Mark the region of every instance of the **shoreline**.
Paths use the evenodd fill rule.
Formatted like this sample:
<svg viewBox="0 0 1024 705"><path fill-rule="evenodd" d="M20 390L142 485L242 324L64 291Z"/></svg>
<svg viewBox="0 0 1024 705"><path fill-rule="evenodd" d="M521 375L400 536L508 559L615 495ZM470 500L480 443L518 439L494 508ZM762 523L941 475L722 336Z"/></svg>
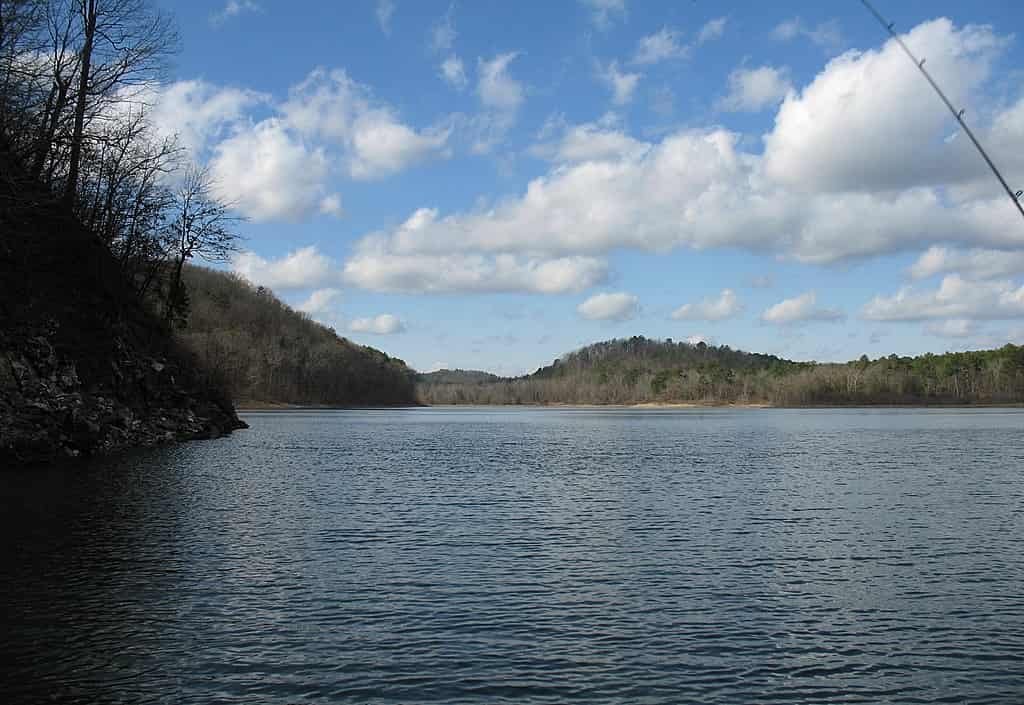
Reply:
<svg viewBox="0 0 1024 705"><path fill-rule="evenodd" d="M349 406L250 401L236 404L234 409L239 413L282 411L350 411L367 410L488 408L503 409L517 408L544 409L625 410L715 410L740 409L761 410L765 409L794 410L865 409L1024 409L1024 403L909 403L905 404L879 403L777 405L766 402L736 402L732 403L694 402L641 402L633 404L583 404L561 403L479 404L429 404L417 403L402 405Z"/></svg>
<svg viewBox="0 0 1024 705"><path fill-rule="evenodd" d="M237 412L277 411L328 410L375 410L421 408L429 408L429 406L421 403L415 402L407 404L377 405L346 405L306 404L260 401L246 401L244 402L235 402L234 407Z"/></svg>

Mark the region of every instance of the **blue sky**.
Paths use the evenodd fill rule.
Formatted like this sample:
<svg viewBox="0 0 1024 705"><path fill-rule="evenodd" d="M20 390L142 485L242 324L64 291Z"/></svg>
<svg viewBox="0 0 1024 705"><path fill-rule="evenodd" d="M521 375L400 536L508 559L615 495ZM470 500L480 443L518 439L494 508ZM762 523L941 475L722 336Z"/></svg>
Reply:
<svg viewBox="0 0 1024 705"><path fill-rule="evenodd" d="M350 338L385 350L423 371L448 366L521 374L591 341L633 335L701 340L800 359L845 360L862 355L911 354L1024 342L1024 222L934 94L860 2L642 2L631 0L500 2L222 0L166 4L179 22L183 48L153 103L153 120L211 169L220 191L244 216L245 251L229 266ZM1020 2L876 1L968 119L1014 188L1024 188L1024 40L1013 36L1024 24Z"/></svg>

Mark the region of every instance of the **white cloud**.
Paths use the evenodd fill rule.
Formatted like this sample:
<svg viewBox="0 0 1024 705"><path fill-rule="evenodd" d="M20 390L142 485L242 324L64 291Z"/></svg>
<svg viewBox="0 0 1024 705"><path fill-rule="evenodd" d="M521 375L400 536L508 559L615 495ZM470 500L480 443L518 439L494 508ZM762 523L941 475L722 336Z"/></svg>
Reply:
<svg viewBox="0 0 1024 705"><path fill-rule="evenodd" d="M608 320L625 321L634 318L639 311L639 301L636 296L623 292L603 293L592 296L578 306L577 311L583 317L590 320Z"/></svg>
<svg viewBox="0 0 1024 705"><path fill-rule="evenodd" d="M591 20L598 29L605 30L609 29L616 18L621 18L625 17L626 11L626 0L579 0L579 2L588 8L591 13Z"/></svg>
<svg viewBox="0 0 1024 705"><path fill-rule="evenodd" d="M277 104L268 95L230 87L219 87L197 79L141 88L133 99L149 105L147 116L161 136L175 136L193 161L208 161L216 181L216 193L236 206L243 214L257 221L280 219L298 220L316 212L340 215L340 196L329 191L328 184L340 163L352 179L376 179L398 172L425 160L449 156L448 141L452 126L418 130L402 123L394 109L374 98L369 88L350 79L344 70L317 69L291 89L287 100ZM270 117L255 121L251 115L259 108L271 113Z"/></svg>
<svg viewBox="0 0 1024 705"><path fill-rule="evenodd" d="M493 255L469 254L398 254L364 241L358 252L345 262L343 272L345 281L360 288L382 292L422 293L485 292L525 292L545 294L556 294L581 291L601 283L607 278L607 264L601 259L579 256L548 259L502 254Z"/></svg>
<svg viewBox="0 0 1024 705"><path fill-rule="evenodd" d="M620 71L617 61L613 61L605 68L599 66L598 77L612 90L612 100L615 105L623 105L631 102L634 93L642 74Z"/></svg>
<svg viewBox="0 0 1024 705"><path fill-rule="evenodd" d="M1010 280L1002 280L982 282L970 282L955 273L945 277L937 289L930 291L917 291L910 287L903 287L892 297L876 296L863 308L862 315L865 319L884 321L919 321L935 319L1002 320L1024 318L1024 286L1018 287Z"/></svg>
<svg viewBox="0 0 1024 705"><path fill-rule="evenodd" d="M725 28L727 21L727 17L721 17L709 21L705 23L698 34L697 40L698 44L701 44L721 38L724 34Z"/></svg>
<svg viewBox="0 0 1024 705"><path fill-rule="evenodd" d="M656 33L643 37L639 42L632 62L636 64L654 64L666 60L687 58L691 48L680 41L681 33L677 30L664 27Z"/></svg>
<svg viewBox="0 0 1024 705"><path fill-rule="evenodd" d="M441 217L432 210L416 229L398 228L391 235L395 252L413 253L478 251L493 252L541 252L558 255L632 248L661 251L680 246L698 248L731 247L783 253L803 261L828 262L916 248L923 240L996 244L1014 242L1019 225L1012 207L979 202L952 207L944 205L938 194L928 189L914 189L895 194L841 193L807 193L783 188L765 178L759 157L738 151L739 135L718 128L710 132L684 131L669 135L657 143L635 142L634 149L568 165L559 164L548 174L530 181L523 194L473 211Z"/></svg>
<svg viewBox="0 0 1024 705"><path fill-rule="evenodd" d="M848 52L830 61L822 72L800 92L788 95L777 114L774 129L765 137L765 169L769 178L808 191L845 190L882 192L987 177L985 166L965 140L942 141L950 132L950 116L940 105L930 87L892 39L879 50ZM928 68L938 77L954 105L963 105L968 95L976 91L989 74L992 63L1006 42L988 27L968 26L958 30L949 20L939 19L916 26L903 39L928 60ZM1006 158L1024 164L1024 157L1008 153Z"/></svg>
<svg viewBox="0 0 1024 705"><path fill-rule="evenodd" d="M382 31L386 35L390 35L391 31L391 20L395 10L395 5L393 0L377 0L377 3L375 12L378 23Z"/></svg>
<svg viewBox="0 0 1024 705"><path fill-rule="evenodd" d="M434 24L430 31L430 47L432 51L439 53L451 50L457 37L457 32L454 25L454 4L449 6L449 8L445 15Z"/></svg>
<svg viewBox="0 0 1024 705"><path fill-rule="evenodd" d="M706 298L699 302L685 304L673 311L671 318L678 320L694 320L717 321L737 316L744 308L733 290L724 288L717 298Z"/></svg>
<svg viewBox="0 0 1024 705"><path fill-rule="evenodd" d="M775 105L794 89L787 76L786 70L767 66L762 66L753 69L739 68L729 74L729 94L719 101L719 108L730 111L745 111L756 112Z"/></svg>
<svg viewBox="0 0 1024 705"><path fill-rule="evenodd" d="M327 195L328 159L321 148L309 148L290 134L279 120L268 119L241 131L216 146L211 164L215 193L254 221L263 221L277 219L298 220L317 210Z"/></svg>
<svg viewBox="0 0 1024 705"><path fill-rule="evenodd" d="M454 88L461 91L466 87L468 81L462 60L457 55L449 55L441 64L440 74L443 80Z"/></svg>
<svg viewBox="0 0 1024 705"><path fill-rule="evenodd" d="M508 71L509 64L518 56L518 52L509 52L498 55L489 61L480 59L478 63L478 94L483 105L489 108L509 112L517 110L523 102L524 96L522 84L518 81L512 78Z"/></svg>
<svg viewBox="0 0 1024 705"><path fill-rule="evenodd" d="M685 338L685 342L691 345L695 346L703 342L705 345L709 345L713 344L713 339L709 337L702 334L695 334L689 336Z"/></svg>
<svg viewBox="0 0 1024 705"><path fill-rule="evenodd" d="M219 87L200 80L188 80L174 82L152 89L152 95L145 95L142 99L150 105L148 116L159 134L170 136L177 136L179 144L194 158L199 158L210 143L226 135L229 128L243 118L251 108L269 100L268 96L252 91L229 87Z"/></svg>
<svg viewBox="0 0 1024 705"><path fill-rule="evenodd" d="M328 70L320 68L313 71L303 82L292 88L288 101L281 108L286 123L304 135L327 140L340 145L346 150L348 171L351 177L357 179L374 179L395 173L432 157L443 156L450 130L437 128L418 131L401 123L393 109L374 100L369 89L350 79L344 69Z"/></svg>
<svg viewBox="0 0 1024 705"><path fill-rule="evenodd" d="M635 157L640 157L650 148L648 144L637 140L620 131L590 123L585 125L566 126L562 135L556 142L537 145L532 151L536 155L561 163L576 163L595 160L619 159Z"/></svg>
<svg viewBox="0 0 1024 705"><path fill-rule="evenodd" d="M302 289L320 286L336 278L332 271L333 264L330 258L320 253L315 246L308 246L292 252L277 260L268 260L248 251L239 253L232 262L232 270L252 283L275 289Z"/></svg>
<svg viewBox="0 0 1024 705"><path fill-rule="evenodd" d="M335 217L341 217L344 213L341 200L339 194L331 194L324 197L319 204L319 212L324 215L329 215Z"/></svg>
<svg viewBox="0 0 1024 705"><path fill-rule="evenodd" d="M799 18L794 18L782 22L775 27L770 34L772 38L779 41L788 41L796 38L800 36L802 24Z"/></svg>
<svg viewBox="0 0 1024 705"><path fill-rule="evenodd" d="M822 23L814 27L807 27L799 17L782 22L776 26L771 33L772 38L779 41L787 41L802 37L827 50L836 51L842 46L843 40L838 22L834 20Z"/></svg>
<svg viewBox="0 0 1024 705"><path fill-rule="evenodd" d="M544 132L562 129L563 138L531 149L555 162L548 172L531 180L522 192L451 215L423 208L399 228L374 236L387 254L401 257L516 254L539 259L606 253L621 248L663 252L676 248L734 248L810 262L827 263L905 251L917 251L934 244L972 248L1021 249L1019 215L992 184L981 195L951 196L951 184L968 183L977 175L992 181L975 154L961 173L908 171L903 144L918 141L917 130L931 119L929 111L941 114L921 77L907 74L927 91L913 104L890 106L886 100L905 95L902 76L870 83L858 79L869 68L884 76L909 61L891 53L891 42L877 52L852 52L830 62L810 85L785 99L763 154L745 149L745 137L725 129L679 130L649 142L632 138L612 121L573 127L560 122ZM983 28L957 30L943 20L913 29L910 37L929 36L937 62L974 76L973 86L985 76L968 68L1000 41ZM1024 131L1017 137L1016 104L992 118L1005 136L1004 161L1024 160ZM943 150L937 131L918 150ZM843 93L843 76L854 76ZM877 143L874 131L888 136ZM1024 106L1019 111L1024 130Z"/></svg>
<svg viewBox="0 0 1024 705"><path fill-rule="evenodd" d="M330 311L333 307L336 301L340 298L342 293L339 289L333 288L325 288L313 291L307 299L296 307L297 309L311 315L321 315Z"/></svg>
<svg viewBox="0 0 1024 705"><path fill-rule="evenodd" d="M922 279L938 274L958 273L967 280L1000 278L1024 273L1024 252L976 249L968 250L958 250L938 246L927 249L909 268L909 273L913 279Z"/></svg>
<svg viewBox="0 0 1024 705"><path fill-rule="evenodd" d="M500 142L515 123L518 111L525 98L525 92L522 83L512 77L507 69L509 65L518 55L517 51L498 55L490 60L478 59L477 74L478 72L477 93L484 110L471 121L470 131L473 135L472 151L476 153L488 153Z"/></svg>
<svg viewBox="0 0 1024 705"><path fill-rule="evenodd" d="M450 132L434 130L419 133L393 120L387 115L379 113L361 118L356 124L352 143L355 153L350 163L350 175L357 179L372 179L399 172L432 156L444 154L443 149Z"/></svg>
<svg viewBox="0 0 1024 705"><path fill-rule="evenodd" d="M404 323L398 318L391 314L381 314L377 316L368 318L358 318L351 321L349 325L349 330L353 332L362 333L368 333L378 335L388 335L402 332L406 329Z"/></svg>
<svg viewBox="0 0 1024 705"><path fill-rule="evenodd" d="M838 321L845 318L845 314L840 310L833 308L817 308L817 296L815 292L811 291L790 299L784 300L770 307L764 311L761 318L766 322L776 324L791 324L810 321Z"/></svg>
<svg viewBox="0 0 1024 705"><path fill-rule="evenodd" d="M978 332L978 327L976 323L972 321L964 319L953 319L939 322L930 323L924 327L925 333L939 337L948 338L966 338L975 336Z"/></svg>
<svg viewBox="0 0 1024 705"><path fill-rule="evenodd" d="M261 13L263 10L262 6L252 0L228 0L223 8L210 16L210 23L215 26L220 26L228 20L246 13Z"/></svg>

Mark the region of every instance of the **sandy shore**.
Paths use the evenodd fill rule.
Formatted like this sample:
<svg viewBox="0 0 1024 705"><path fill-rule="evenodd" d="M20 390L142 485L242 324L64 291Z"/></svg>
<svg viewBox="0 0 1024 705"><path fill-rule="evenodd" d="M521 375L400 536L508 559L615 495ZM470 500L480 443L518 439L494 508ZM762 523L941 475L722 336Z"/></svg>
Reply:
<svg viewBox="0 0 1024 705"><path fill-rule="evenodd" d="M677 408L681 409L700 408L773 408L773 404L760 402L736 403L712 403L690 402L645 402L626 406L626 408L670 409Z"/></svg>

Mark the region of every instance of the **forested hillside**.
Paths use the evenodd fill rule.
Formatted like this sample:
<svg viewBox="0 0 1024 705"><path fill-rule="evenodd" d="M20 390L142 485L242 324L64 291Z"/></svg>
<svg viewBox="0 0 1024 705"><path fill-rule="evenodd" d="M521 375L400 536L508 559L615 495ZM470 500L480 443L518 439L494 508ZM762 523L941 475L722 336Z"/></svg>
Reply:
<svg viewBox="0 0 1024 705"><path fill-rule="evenodd" d="M422 378L418 389L421 401L432 404L534 404L737 403L763 403L784 406L844 404L1024 403L1024 347L1008 345L996 350L907 357L892 356L871 360L866 357L844 364L796 362L769 355L737 351L728 347L632 337L593 344L571 353L527 376L490 382L442 383Z"/></svg>
<svg viewBox="0 0 1024 705"><path fill-rule="evenodd" d="M432 372L419 374L418 379L419 383L436 384L478 384L501 381L500 377L491 373L476 370L448 369L443 369Z"/></svg>
<svg viewBox="0 0 1024 705"><path fill-rule="evenodd" d="M414 375L403 362L372 348L357 345L282 303L270 290L253 286L237 275L198 267L186 267L183 277L188 295L189 320L179 336L199 357L206 368L223 380L235 399L242 403L252 401L346 406L355 405L399 405L415 403Z"/></svg>

